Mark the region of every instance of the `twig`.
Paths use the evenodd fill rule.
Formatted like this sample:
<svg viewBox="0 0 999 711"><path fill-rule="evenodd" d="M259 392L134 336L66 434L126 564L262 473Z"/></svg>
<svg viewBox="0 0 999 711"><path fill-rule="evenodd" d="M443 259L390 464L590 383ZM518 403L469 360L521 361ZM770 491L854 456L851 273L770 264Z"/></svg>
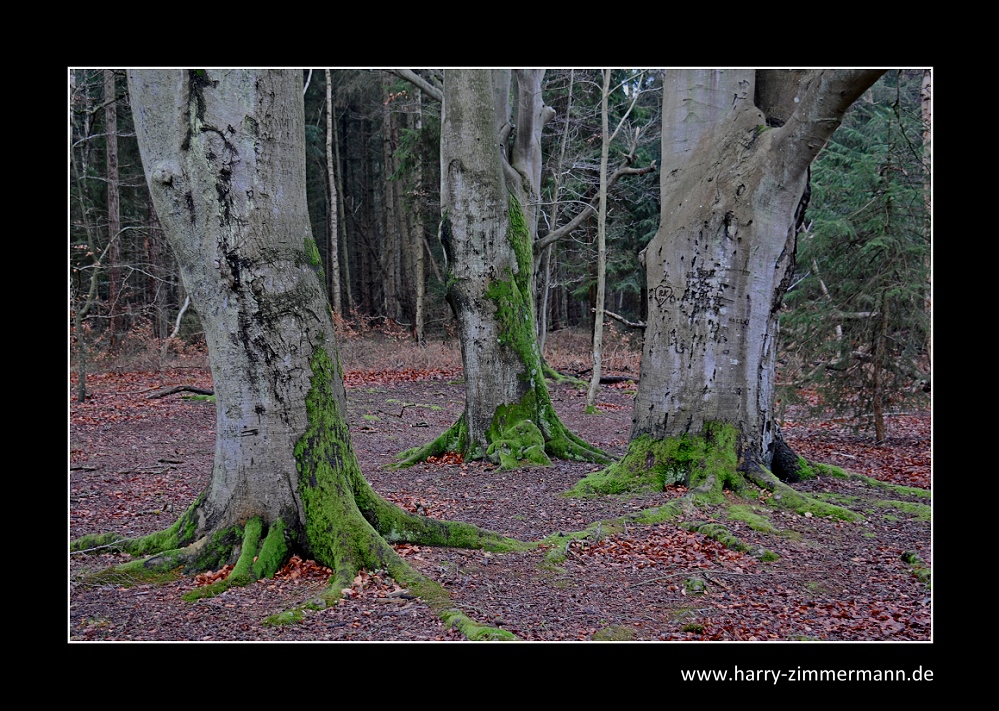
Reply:
<svg viewBox="0 0 999 711"><path fill-rule="evenodd" d="M646 323L641 321L633 322L629 321L622 316L613 312L604 309L602 313L630 327L640 329L644 329L648 326ZM592 313L596 311L596 309L591 309Z"/></svg>
<svg viewBox="0 0 999 711"><path fill-rule="evenodd" d="M147 397L147 399L156 399L179 392L186 391L204 395L214 395L214 390L185 385L180 385L155 392Z"/></svg>
<svg viewBox="0 0 999 711"><path fill-rule="evenodd" d="M120 547L119 544L123 543L124 540L102 545L91 548L75 551L70 551L70 555L84 554L108 548L113 548L118 547L120 551Z"/></svg>

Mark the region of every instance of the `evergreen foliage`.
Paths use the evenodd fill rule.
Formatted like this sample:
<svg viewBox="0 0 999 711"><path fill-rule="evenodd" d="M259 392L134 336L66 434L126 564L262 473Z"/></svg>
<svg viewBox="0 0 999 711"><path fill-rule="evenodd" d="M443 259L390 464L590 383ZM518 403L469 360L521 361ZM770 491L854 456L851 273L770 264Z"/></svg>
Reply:
<svg viewBox="0 0 999 711"><path fill-rule="evenodd" d="M796 281L786 295L786 312L781 320L784 352L793 377L785 379L782 396L788 402L800 388L813 388L818 396L817 407L846 417L859 429L874 426L876 438L883 440L885 411L923 397L929 386L927 350L930 326L927 308L929 293L930 241L926 201L928 180L922 158L923 129L919 96L921 69L888 72L851 110L811 168L811 197L803 233L799 234Z"/></svg>

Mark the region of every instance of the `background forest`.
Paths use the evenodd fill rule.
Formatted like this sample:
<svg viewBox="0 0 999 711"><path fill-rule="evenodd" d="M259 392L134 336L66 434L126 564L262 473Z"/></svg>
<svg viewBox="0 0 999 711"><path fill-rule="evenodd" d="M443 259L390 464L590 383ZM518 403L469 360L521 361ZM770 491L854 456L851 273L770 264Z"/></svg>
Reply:
<svg viewBox="0 0 999 711"><path fill-rule="evenodd" d="M799 238L795 281L787 293L782 318L781 403L801 401L837 412L883 441L886 412L927 397L930 387L930 292L929 69L891 70L856 103L812 167L810 202ZM345 332L374 330L407 335L421 344L453 340L453 317L444 298L444 255L437 236L440 208L440 99L434 95L438 71L415 71L424 88L396 73L382 70L304 70L309 212L329 299ZM80 400L85 396L86 372L111 368L156 367L202 352L201 326L187 299L155 215L142 172L123 70L75 69L69 71L70 149L70 312L71 354ZM597 223L590 217L571 230L563 229L596 199L600 178L602 70L557 69L544 74L544 102L556 111L543 133L544 162L538 238L558 237L540 256L536 271L537 321L542 349L549 332L592 333L597 294ZM608 190L606 311L623 321L638 325L645 319L645 279L639 256L658 228L661 77L655 70L614 69L607 111L610 127L620 126L611 145L610 165L648 169L620 177ZM639 342L641 328L618 326L614 338ZM593 361L588 346L578 352L578 375Z"/></svg>

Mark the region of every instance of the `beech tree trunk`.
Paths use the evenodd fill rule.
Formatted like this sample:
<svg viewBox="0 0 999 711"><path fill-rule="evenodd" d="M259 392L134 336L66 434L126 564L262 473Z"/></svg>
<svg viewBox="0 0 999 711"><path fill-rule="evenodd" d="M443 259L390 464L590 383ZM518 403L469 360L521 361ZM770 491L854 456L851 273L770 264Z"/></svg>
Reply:
<svg viewBox="0 0 999 711"><path fill-rule="evenodd" d="M632 443L644 436L656 440L701 434L709 423L733 425L739 434L740 464L794 468L795 457L786 456L773 413L779 310L794 267L796 236L808 195L808 167L838 125L847 107L881 75L882 71L776 70L671 70L664 80L661 182L661 225L646 251L648 315L639 388L634 409ZM774 471L779 476L793 476L793 471Z"/></svg>
<svg viewBox="0 0 999 711"><path fill-rule="evenodd" d="M510 70L448 70L445 74L441 148L442 241L447 260L447 298L457 318L462 349L466 393L465 412L457 424L429 445L400 454L404 465L447 451L460 451L468 458L487 458L512 468L520 463L549 464L549 456L605 461L610 458L569 432L555 414L544 379L534 323L532 289L532 220L536 220L536 205L525 211L525 203L536 196L540 175L540 126L545 116L539 93L541 72L517 72L518 119L516 136L508 147L507 138L512 127L509 117Z"/></svg>
<svg viewBox="0 0 999 711"><path fill-rule="evenodd" d="M180 560L195 568L218 566L241 549L252 558L260 540L264 568L253 562L255 577L273 573L292 547L335 570L338 583L348 582L359 568L385 566L399 576L405 567L386 541L419 539L440 544L482 542L481 532L464 524L432 522L399 509L377 497L360 473L344 418L345 396L329 305L315 268L319 262L306 209L304 118L301 73L296 71L211 70L140 70L128 72L134 118L145 173L165 234L177 257L183 281L204 325L217 403L217 443L211 484L173 528L124 547L132 553L158 553L143 565L173 565Z"/></svg>

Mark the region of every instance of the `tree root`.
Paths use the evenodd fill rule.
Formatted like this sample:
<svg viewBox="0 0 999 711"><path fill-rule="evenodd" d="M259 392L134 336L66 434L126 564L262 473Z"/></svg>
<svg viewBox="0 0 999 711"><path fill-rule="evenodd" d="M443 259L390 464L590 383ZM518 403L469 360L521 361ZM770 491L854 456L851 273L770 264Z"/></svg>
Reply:
<svg viewBox="0 0 999 711"><path fill-rule="evenodd" d="M778 508L792 510L802 515L810 513L814 516L834 518L853 522L865 520L863 516L843 507L827 503L800 493L787 484L779 480L773 473L761 466L753 466L746 469L743 473L745 477L761 488L775 493L768 503Z"/></svg>
<svg viewBox="0 0 999 711"><path fill-rule="evenodd" d="M552 464L550 458L591 462L601 464L610 464L615 460L611 455L585 441L562 424L550 403L542 406L542 414L537 424L531 418L517 419L512 416L504 429L495 424L490 430L488 447L483 449L481 445L469 440L464 414L451 427L430 443L403 451L390 466L403 468L452 452L459 452L467 460L485 459L506 469L514 469L524 465L545 466Z"/></svg>
<svg viewBox="0 0 999 711"><path fill-rule="evenodd" d="M353 504L344 507L342 524L327 537L330 543L325 549L305 551L335 570L321 598L328 605L336 604L361 569L385 569L397 582L412 589L444 622L460 631L470 639L514 639L512 633L478 624L451 604L448 593L438 584L425 578L393 549L392 542L480 549L498 552L530 549L532 545L462 522L435 520L411 513L379 497L361 476L355 477ZM87 576L83 582L129 586L140 582L157 583L177 580L183 575L222 568L236 555L234 567L226 578L190 591L182 597L190 601L217 595L235 586L244 586L262 578L272 578L291 555L294 536L280 519L266 528L258 517L243 525L214 531L180 547L189 523L196 518L196 504L168 529L130 540L114 533L86 536L71 542L71 550L80 553L97 553L111 550L145 556ZM291 622L303 619L300 611L290 611L272 622Z"/></svg>
<svg viewBox="0 0 999 711"><path fill-rule="evenodd" d="M451 452L459 452L464 454L467 447L467 427L465 423L465 417L463 413L456 422L447 430L430 443L408 449L397 455L397 461L389 466L396 468L405 468L425 461L430 457L438 457ZM477 458L473 456L468 458L472 459ZM482 458L481 452L478 458Z"/></svg>
<svg viewBox="0 0 999 711"><path fill-rule="evenodd" d="M560 373L543 361L542 366L543 376L551 380L557 384L568 383L577 388L584 389L588 388L588 382L574 375L568 375Z"/></svg>

